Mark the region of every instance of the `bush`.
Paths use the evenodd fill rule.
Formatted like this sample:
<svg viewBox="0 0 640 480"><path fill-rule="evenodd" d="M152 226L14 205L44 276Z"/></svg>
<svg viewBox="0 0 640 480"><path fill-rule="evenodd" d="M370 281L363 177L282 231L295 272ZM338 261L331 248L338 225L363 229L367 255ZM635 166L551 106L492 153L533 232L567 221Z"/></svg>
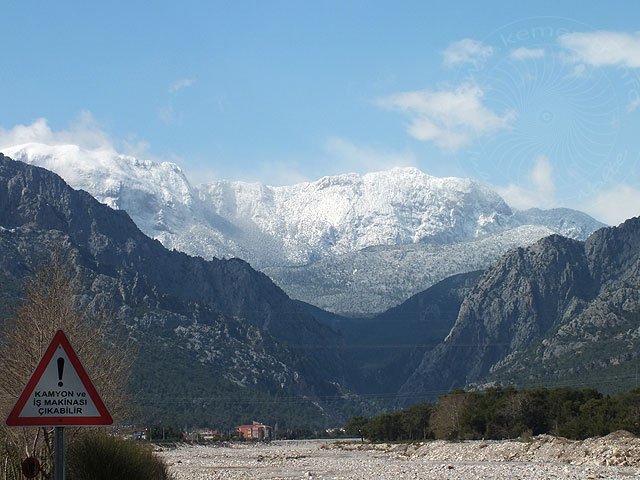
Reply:
<svg viewBox="0 0 640 480"><path fill-rule="evenodd" d="M117 479L138 480L168 480L172 478L164 461L153 454L150 446L96 432L92 432L83 435L74 440L68 447L66 460L67 480L113 480Z"/></svg>
<svg viewBox="0 0 640 480"><path fill-rule="evenodd" d="M6 435L6 431L4 427L0 427L0 480L22 480L22 475L20 465L21 462L20 453L14 444L10 442Z"/></svg>

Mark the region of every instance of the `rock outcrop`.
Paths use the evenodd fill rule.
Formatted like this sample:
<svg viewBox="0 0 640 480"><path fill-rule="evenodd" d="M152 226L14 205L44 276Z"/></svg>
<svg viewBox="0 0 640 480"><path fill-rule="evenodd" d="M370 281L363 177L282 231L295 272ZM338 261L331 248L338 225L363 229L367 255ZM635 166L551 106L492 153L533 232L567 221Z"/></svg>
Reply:
<svg viewBox="0 0 640 480"><path fill-rule="evenodd" d="M49 260L52 252L57 252L73 273L79 302L89 311L102 308L114 313L116 321L123 324L144 352L160 348L165 356L181 356L185 368L204 369L205 375L240 387L270 394L290 396L305 395L312 399L318 395L336 395L344 381L343 362L339 355L339 336L305 312L266 276L254 270L243 260L206 260L166 249L160 243L145 236L124 211L118 211L98 202L86 192L73 190L58 176L46 170L14 161L0 154L0 295L5 316L27 276ZM137 363L138 370L149 372L153 370L142 355ZM201 380L193 378L193 390Z"/></svg>
<svg viewBox="0 0 640 480"><path fill-rule="evenodd" d="M401 389L399 396L432 398L453 388L485 381L502 381L523 385L566 380L608 366L618 365L637 357L632 347L640 321L639 294L640 278L640 218L633 218L618 227L603 228L583 242L552 235L527 248L512 251L484 273L478 283L463 301L454 327L443 342L425 355L420 365ZM592 386L598 386L597 380L592 377Z"/></svg>

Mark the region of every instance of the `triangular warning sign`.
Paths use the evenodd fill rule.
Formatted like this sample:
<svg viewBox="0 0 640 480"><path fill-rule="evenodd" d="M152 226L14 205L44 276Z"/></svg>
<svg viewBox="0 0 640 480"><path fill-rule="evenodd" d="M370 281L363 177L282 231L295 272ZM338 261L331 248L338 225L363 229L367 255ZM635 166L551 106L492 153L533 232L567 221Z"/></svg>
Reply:
<svg viewBox="0 0 640 480"><path fill-rule="evenodd" d="M58 330L6 421L8 426L68 426L91 425L108 425L113 423L112 418L98 394L64 332Z"/></svg>

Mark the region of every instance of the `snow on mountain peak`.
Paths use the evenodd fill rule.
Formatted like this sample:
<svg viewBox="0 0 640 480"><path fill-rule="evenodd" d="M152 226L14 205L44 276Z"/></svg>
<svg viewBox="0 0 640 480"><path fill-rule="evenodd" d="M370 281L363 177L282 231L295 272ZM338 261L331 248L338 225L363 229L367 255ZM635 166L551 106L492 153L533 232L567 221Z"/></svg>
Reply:
<svg viewBox="0 0 640 480"><path fill-rule="evenodd" d="M305 264L327 256L344 254L379 245L403 245L419 243L449 244L481 238L520 225L529 218L544 223L544 213L516 216L498 194L476 181L457 177L441 178L428 175L413 166L360 175L354 173L324 177L316 181L276 187L255 183L219 181L196 188L191 186L181 169L175 164L141 160L109 150L89 150L73 145L50 146L32 143L5 149L4 153L12 158L43 167L58 173L73 187L83 189L111 207L126 210L142 230L167 246L207 258L238 256L259 267ZM585 222L581 219L566 224L555 218L554 224L571 232L582 232L574 226Z"/></svg>
<svg viewBox="0 0 640 480"><path fill-rule="evenodd" d="M376 245L395 245L427 241L436 243L468 240L489 233L499 227L500 217L511 215L511 210L497 194L478 183L467 179L432 177L415 168L395 168L391 170L360 175L354 173L324 177L316 181L278 187L238 182L215 182L205 187L202 199L232 223L243 226L254 233L249 238L259 239L265 235L278 244L288 263L301 264L329 255L346 253ZM250 249L260 249L258 243Z"/></svg>
<svg viewBox="0 0 640 480"><path fill-rule="evenodd" d="M179 165L167 162L158 163L148 160L142 160L131 156L119 154L110 149L85 149L75 145L48 145L36 143L29 143L4 149L4 153L14 159L46 168L57 173L75 188L82 188L99 197L104 190L103 182L110 185L118 183L129 188L134 188L155 194L160 194L165 198L180 197L182 201L189 202L191 189Z"/></svg>

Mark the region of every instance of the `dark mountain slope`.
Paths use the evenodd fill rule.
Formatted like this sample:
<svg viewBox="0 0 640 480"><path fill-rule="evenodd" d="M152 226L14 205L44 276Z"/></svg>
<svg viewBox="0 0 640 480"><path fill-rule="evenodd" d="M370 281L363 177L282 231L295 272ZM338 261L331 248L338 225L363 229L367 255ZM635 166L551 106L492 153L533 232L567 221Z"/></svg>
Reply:
<svg viewBox="0 0 640 480"><path fill-rule="evenodd" d="M560 373L551 363L571 364L576 351L592 338L598 339L591 346L602 345L621 332L612 326L624 324L629 328L638 328L638 289L640 285L640 219L634 218L617 227L598 230L585 243L556 236L547 237L529 248L513 250L486 272L464 300L454 327L445 340L432 351L426 354L420 365L401 389L400 395L432 398L453 388L481 381L493 371L489 378L523 384L527 378L536 383L549 382ZM602 353L606 357L612 354L607 347ZM536 355L529 351L537 345Z"/></svg>
<svg viewBox="0 0 640 480"><path fill-rule="evenodd" d="M117 316L145 349L155 345L173 345L176 351L188 352L189 358L208 368L209 373L218 380L276 395L336 395L342 392L335 386L344 383L343 363L338 353L339 336L301 309L264 275L255 271L242 260L204 260L166 249L140 232L125 212L113 210L99 203L85 192L72 190L56 174L15 161L0 155L0 299L4 299L1 310L7 310L10 299L19 291L27 274L46 262L52 251L57 250L73 270L80 301L89 309L105 306ZM138 363L139 370L148 369L141 359Z"/></svg>
<svg viewBox="0 0 640 480"><path fill-rule="evenodd" d="M487 380L532 385L542 382L560 385L594 385L605 391L611 392L622 389L636 388L640 387L640 353L637 348L640 343L640 219L633 218L616 228L602 229L592 235L585 244L585 254L594 283L598 286L597 295L583 309L567 310L561 321L546 337L535 342L528 348L511 356L494 366Z"/></svg>
<svg viewBox="0 0 640 480"><path fill-rule="evenodd" d="M308 304L301 304L318 319L343 335L344 341L344 357L349 375L349 384L359 393L388 401L416 368L425 353L440 343L452 328L464 297L478 280L482 272L472 272L452 276L415 295L402 304L372 318L348 318L320 310Z"/></svg>
<svg viewBox="0 0 640 480"><path fill-rule="evenodd" d="M98 202L85 192L70 189L60 177L45 170L4 159L0 165L0 175L3 181L0 185L0 224L7 229L18 227L29 227L40 230L56 230L66 233L73 245L77 246L85 261L95 272L113 276L133 270L161 292L165 302L204 302L224 314L241 316L254 324L288 340L298 340L292 337L292 321L300 329L321 332L314 319L295 306L284 293L263 274L257 272L244 262L238 259L205 261L200 258L166 250L160 243L145 236L124 211L116 211ZM322 334L330 336L331 332L325 328Z"/></svg>

